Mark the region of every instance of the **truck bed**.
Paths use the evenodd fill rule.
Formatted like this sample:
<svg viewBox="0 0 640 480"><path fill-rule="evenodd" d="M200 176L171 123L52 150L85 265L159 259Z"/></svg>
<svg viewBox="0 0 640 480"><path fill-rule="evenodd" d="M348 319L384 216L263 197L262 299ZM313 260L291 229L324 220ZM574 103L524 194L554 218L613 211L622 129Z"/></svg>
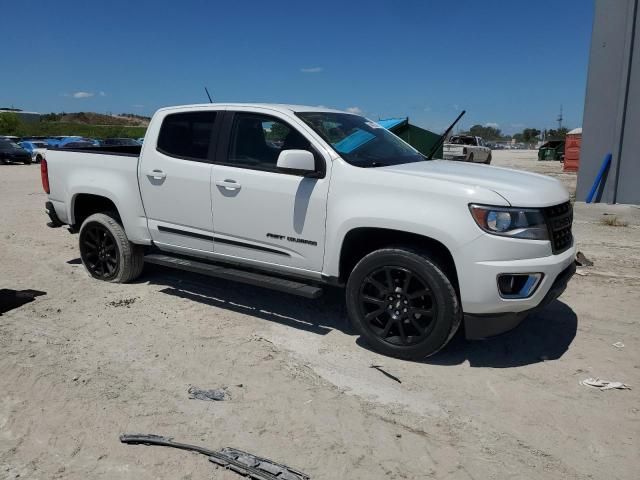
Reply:
<svg viewBox="0 0 640 480"><path fill-rule="evenodd" d="M66 224L79 226L74 210L75 200L78 195L95 195L109 199L117 208L130 239L136 243L149 244L150 239L138 183L138 170L140 147L134 146L112 146L68 149L52 149L47 152L47 164L50 189L49 199L52 203L60 220Z"/></svg>

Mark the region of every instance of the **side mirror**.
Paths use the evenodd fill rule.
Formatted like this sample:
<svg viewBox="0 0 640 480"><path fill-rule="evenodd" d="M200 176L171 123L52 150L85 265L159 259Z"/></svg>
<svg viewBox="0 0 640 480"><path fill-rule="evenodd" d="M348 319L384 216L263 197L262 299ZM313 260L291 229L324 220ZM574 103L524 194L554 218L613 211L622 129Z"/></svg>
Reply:
<svg viewBox="0 0 640 480"><path fill-rule="evenodd" d="M285 150L280 152L277 162L277 169L287 172L306 174L315 172L315 159L312 152L304 150Z"/></svg>

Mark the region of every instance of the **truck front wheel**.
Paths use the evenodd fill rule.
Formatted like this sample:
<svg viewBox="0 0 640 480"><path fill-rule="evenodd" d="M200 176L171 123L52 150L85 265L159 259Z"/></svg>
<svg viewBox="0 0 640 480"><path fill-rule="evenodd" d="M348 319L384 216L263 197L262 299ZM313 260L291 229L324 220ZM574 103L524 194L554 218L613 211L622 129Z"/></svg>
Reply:
<svg viewBox="0 0 640 480"><path fill-rule="evenodd" d="M79 243L81 258L86 269L91 276L100 280L118 283L126 283L135 279L141 274L144 264L143 255L144 257L143 247L130 243L123 228L116 219L116 215L111 213L98 213L90 216L82 223L79 234Z"/></svg>
<svg viewBox="0 0 640 480"><path fill-rule="evenodd" d="M377 250L363 257L353 270L347 282L346 293L347 310L354 328L375 350L387 355L414 360L420 360L434 354L444 347L456 332L461 322L462 314L457 294L451 282L440 266L423 251L402 247Z"/></svg>

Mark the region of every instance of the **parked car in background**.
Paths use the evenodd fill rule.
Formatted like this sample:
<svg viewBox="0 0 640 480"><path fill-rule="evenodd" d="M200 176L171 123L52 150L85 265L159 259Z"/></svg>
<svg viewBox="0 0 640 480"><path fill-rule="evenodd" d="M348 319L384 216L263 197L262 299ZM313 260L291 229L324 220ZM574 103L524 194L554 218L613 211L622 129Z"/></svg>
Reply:
<svg viewBox="0 0 640 480"><path fill-rule="evenodd" d="M130 138L108 138L100 141L100 146L140 146L141 144L137 140Z"/></svg>
<svg viewBox="0 0 640 480"><path fill-rule="evenodd" d="M46 139L46 143L48 144L48 148L69 148L67 144L80 142L84 143L88 143L92 146L99 146L99 142L97 140L80 136L54 136Z"/></svg>
<svg viewBox="0 0 640 480"><path fill-rule="evenodd" d="M37 163L41 162L46 156L46 151L48 147L47 142L40 140L19 141L18 145L25 149L31 154L32 160Z"/></svg>
<svg viewBox="0 0 640 480"><path fill-rule="evenodd" d="M468 135L454 135L443 145L443 158L446 160L454 160L490 164L492 158L491 153L491 149L485 145L484 140L480 137Z"/></svg>
<svg viewBox="0 0 640 480"><path fill-rule="evenodd" d="M18 162L26 164L32 163L32 157L29 152L16 143L5 138L0 138L0 162L5 163Z"/></svg>
<svg viewBox="0 0 640 480"><path fill-rule="evenodd" d="M83 137L77 136L72 137L66 137L58 143L58 148L72 148L69 144L76 144L80 143L86 146L98 146L100 145L98 141L94 139Z"/></svg>
<svg viewBox="0 0 640 480"><path fill-rule="evenodd" d="M60 149L70 149L91 148L96 148L98 145L95 144L95 142L82 139L78 139L66 143L62 146L58 147Z"/></svg>

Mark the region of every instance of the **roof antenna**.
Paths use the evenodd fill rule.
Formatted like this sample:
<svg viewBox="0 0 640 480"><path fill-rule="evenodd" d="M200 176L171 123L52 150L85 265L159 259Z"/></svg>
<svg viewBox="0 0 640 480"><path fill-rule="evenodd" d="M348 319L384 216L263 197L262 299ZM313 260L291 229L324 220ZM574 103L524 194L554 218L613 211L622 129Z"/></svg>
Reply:
<svg viewBox="0 0 640 480"><path fill-rule="evenodd" d="M212 99L210 95L206 86L204 88L210 103L213 103Z"/></svg>

